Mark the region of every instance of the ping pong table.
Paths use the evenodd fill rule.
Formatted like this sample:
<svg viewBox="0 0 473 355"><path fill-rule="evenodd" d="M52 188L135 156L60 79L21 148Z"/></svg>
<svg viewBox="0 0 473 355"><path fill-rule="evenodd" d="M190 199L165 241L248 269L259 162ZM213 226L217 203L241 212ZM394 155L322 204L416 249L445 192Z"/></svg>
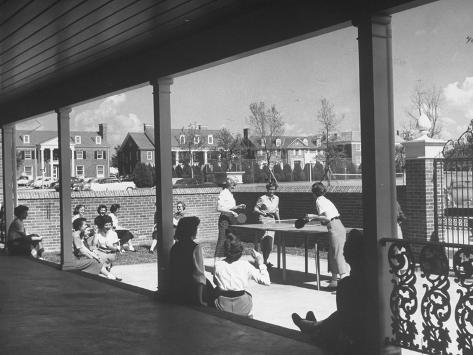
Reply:
<svg viewBox="0 0 473 355"><path fill-rule="evenodd" d="M314 241L315 262L316 272L317 290L320 290L320 265L319 244L322 243L329 244L329 235L327 227L313 221L308 223L302 229L297 229L294 225L295 219L288 219L266 224L252 224L230 225L229 228L236 232L245 230L258 231L274 231L280 233L276 233L275 237L278 241L277 246L277 267L280 268L280 256L282 253L282 278L284 283L286 280L286 237L290 235L297 237L304 238L305 256L305 273L308 274L308 251L309 239ZM352 228L347 228L347 234Z"/></svg>

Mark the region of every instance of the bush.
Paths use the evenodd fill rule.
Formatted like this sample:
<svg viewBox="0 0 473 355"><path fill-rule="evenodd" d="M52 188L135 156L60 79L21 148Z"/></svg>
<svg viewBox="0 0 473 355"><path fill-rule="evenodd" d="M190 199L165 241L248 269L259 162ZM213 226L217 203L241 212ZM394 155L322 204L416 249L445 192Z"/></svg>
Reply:
<svg viewBox="0 0 473 355"><path fill-rule="evenodd" d="M293 175L294 179L294 181L306 181L304 172L301 167L300 164L296 164L294 167Z"/></svg>
<svg viewBox="0 0 473 355"><path fill-rule="evenodd" d="M283 168L284 181L292 181L292 169L290 165L289 164L285 164Z"/></svg>
<svg viewBox="0 0 473 355"><path fill-rule="evenodd" d="M135 183L138 188L145 187L152 187L153 185L153 180L152 167L146 164L139 162L138 162L135 167L134 172L134 181Z"/></svg>

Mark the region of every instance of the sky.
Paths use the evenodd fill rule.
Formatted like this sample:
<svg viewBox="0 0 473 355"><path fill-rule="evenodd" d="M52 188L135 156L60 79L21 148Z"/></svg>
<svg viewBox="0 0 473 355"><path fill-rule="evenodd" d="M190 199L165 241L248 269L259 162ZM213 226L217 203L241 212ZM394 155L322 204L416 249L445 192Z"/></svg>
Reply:
<svg viewBox="0 0 473 355"><path fill-rule="evenodd" d="M321 127L315 122L321 99L325 98L334 104L336 114L341 120L338 130L343 131L359 129L359 94L357 32L353 26L315 37L176 78L171 88L172 128L181 128L195 122L216 130L225 127L234 133L242 133L243 128L248 127L249 103L262 101L269 105L275 105L286 123L285 130L286 135L306 135L320 133ZM400 129L406 125L410 99L414 88L419 82L427 88L434 85L442 90L440 118L443 126L442 138L453 138L464 132L473 116L473 43L467 43L467 36L473 37L473 0L442 0L437 2L392 15L392 26L394 105L395 128ZM153 124L152 89L149 85L75 106L71 114L71 130L97 130L98 123L108 123L111 145L121 144L128 132L143 132L143 124ZM52 113L17 124L17 129L42 129L56 130L56 116Z"/></svg>

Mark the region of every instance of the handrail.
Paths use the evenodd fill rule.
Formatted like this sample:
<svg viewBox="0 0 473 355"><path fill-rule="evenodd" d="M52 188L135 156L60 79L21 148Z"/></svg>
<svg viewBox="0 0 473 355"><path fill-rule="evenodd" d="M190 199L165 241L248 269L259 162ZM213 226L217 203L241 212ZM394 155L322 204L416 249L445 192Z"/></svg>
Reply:
<svg viewBox="0 0 473 355"><path fill-rule="evenodd" d="M381 246L385 246L387 243L391 243L398 242L410 244L425 245L430 245L442 247L460 248L473 249L473 245L464 244L452 243L441 242L413 240L408 239L388 238L383 238L379 240L379 242Z"/></svg>

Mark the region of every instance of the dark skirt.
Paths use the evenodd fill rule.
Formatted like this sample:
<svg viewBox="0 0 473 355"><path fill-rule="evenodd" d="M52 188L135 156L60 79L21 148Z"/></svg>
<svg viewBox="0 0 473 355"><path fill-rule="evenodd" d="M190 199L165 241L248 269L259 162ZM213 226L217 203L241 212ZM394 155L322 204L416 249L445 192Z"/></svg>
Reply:
<svg viewBox="0 0 473 355"><path fill-rule="evenodd" d="M10 255L24 255L28 256L31 255L31 250L34 248L38 249L41 242L37 241L32 241L30 236L25 236L27 237L16 238L18 239L8 241L7 244L8 251Z"/></svg>
<svg viewBox="0 0 473 355"><path fill-rule="evenodd" d="M228 228L230 224L230 219L226 216L222 214L221 214L218 221L218 237L214 257L217 258L222 258L225 256L224 253L224 244L226 237L226 235Z"/></svg>
<svg viewBox="0 0 473 355"><path fill-rule="evenodd" d="M128 230L116 230L117 235L120 241L120 244L123 245L128 243L129 241L130 240L134 238L133 234Z"/></svg>

